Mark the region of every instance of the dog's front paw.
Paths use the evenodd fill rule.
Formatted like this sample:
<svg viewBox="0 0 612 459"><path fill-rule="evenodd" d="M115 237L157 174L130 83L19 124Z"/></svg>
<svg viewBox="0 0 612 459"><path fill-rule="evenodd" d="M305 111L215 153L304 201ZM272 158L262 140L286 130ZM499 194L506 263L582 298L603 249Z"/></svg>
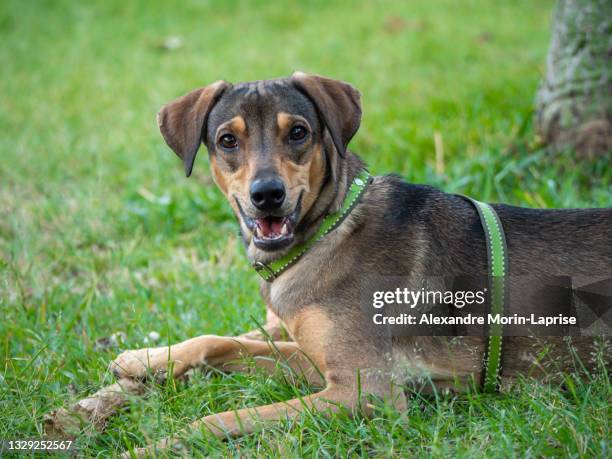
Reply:
<svg viewBox="0 0 612 459"><path fill-rule="evenodd" d="M170 366L174 376L180 375L188 369L186 365L172 356L172 347L159 347L157 348L146 348L135 350L130 350L122 352L110 365L110 370L119 378L123 378L142 379L151 375L157 379L164 379L168 372Z"/></svg>

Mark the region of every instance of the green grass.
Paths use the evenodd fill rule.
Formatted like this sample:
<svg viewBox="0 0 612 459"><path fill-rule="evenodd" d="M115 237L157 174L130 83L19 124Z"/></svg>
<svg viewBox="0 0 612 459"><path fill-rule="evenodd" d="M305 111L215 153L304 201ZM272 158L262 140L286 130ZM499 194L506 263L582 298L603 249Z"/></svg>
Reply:
<svg viewBox="0 0 612 459"><path fill-rule="evenodd" d="M96 350L94 342L121 330L127 337L121 348L142 347L149 331L159 331L161 345L205 333L232 335L252 328L264 316L255 276L246 263L232 214L208 176L205 153L198 159L193 179L185 180L179 160L167 149L156 128L155 113L163 103L194 88L221 78L236 81L285 76L298 69L348 80L363 91L364 123L351 145L377 174L397 172L414 182L427 183L482 199L539 207L611 206L609 159L581 165L570 152L552 156L540 147L532 126L532 107L548 44L552 1L471 1L351 2L185 2L180 8L168 2L138 1L71 2L5 0L0 8L0 360L0 438L38 438L43 414L113 381L105 368L120 349ZM506 396L414 396L406 414L384 409L373 419L311 416L227 443L203 435L190 441L194 451L227 455L416 456L609 456L610 380L604 371L585 382L575 381L573 391L525 380ZM189 421L213 412L286 399L313 389L256 373L251 375L197 375L190 385L172 382L152 388L151 393L112 419L105 433L78 439L84 456L103 456L170 434ZM444 161L436 172L434 134L443 139ZM162 45L171 36L181 37L182 47L170 51Z"/></svg>

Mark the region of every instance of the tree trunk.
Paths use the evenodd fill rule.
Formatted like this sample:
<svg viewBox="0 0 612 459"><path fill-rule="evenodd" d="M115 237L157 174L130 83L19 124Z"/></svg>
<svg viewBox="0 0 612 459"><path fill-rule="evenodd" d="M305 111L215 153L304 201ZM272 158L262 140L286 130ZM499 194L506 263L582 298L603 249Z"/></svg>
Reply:
<svg viewBox="0 0 612 459"><path fill-rule="evenodd" d="M612 151L612 0L558 0L554 18L552 38L547 58L546 75L539 88L536 100L536 128L543 140L554 149L574 148L582 157L592 157L596 155L607 154Z"/></svg>

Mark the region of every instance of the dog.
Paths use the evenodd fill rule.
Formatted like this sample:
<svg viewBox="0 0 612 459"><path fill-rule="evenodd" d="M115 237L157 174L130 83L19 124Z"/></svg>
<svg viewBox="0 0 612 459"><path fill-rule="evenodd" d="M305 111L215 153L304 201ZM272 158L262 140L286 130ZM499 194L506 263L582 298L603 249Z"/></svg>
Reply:
<svg viewBox="0 0 612 459"><path fill-rule="evenodd" d="M110 364L118 377L142 378L152 374L178 377L193 367L211 366L226 371L242 371L249 367L239 359L249 355L265 371L274 371L274 359L281 359L321 391L281 403L209 415L191 425L193 429L204 427L218 437L245 435L255 431L261 422L292 418L309 408L326 415L343 407L368 413L371 407L363 398L373 396L387 401L401 411L408 403L403 387L425 381L435 389L463 390L481 377L487 336L394 336L384 339L367 329L360 304L366 283L378 276L407 275L420 278L431 276L487 275L486 239L475 207L465 199L427 186L408 184L395 175L372 177L366 189L340 222L317 240L300 257L279 274L261 282L261 294L268 308L265 329L234 337L203 335L172 346L125 351ZM309 241L328 217L342 210L351 186L364 168L364 162L346 148L361 124L360 93L350 84L321 76L298 72L287 78L235 84L219 81L184 95L161 108L157 121L167 145L179 156L189 177L202 142L207 147L212 176L236 215L249 262L264 268ZM510 272L519 277L537 273L553 276L568 276L579 285L612 278L612 209L540 210L494 204L506 235ZM568 341L565 337L504 336L501 360L503 385L523 375L543 378L551 371L545 360L561 371L572 370ZM589 336L572 338L571 347L587 361L594 342ZM137 451L141 454L174 445L178 440L169 438ZM543 359L537 354L544 344L549 351ZM280 340L284 329L291 340Z"/></svg>

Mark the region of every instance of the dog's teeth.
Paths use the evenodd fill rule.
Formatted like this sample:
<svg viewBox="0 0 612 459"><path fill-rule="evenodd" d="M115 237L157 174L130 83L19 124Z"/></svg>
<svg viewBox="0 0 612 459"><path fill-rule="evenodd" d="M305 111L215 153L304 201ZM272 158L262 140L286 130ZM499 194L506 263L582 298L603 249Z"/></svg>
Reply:
<svg viewBox="0 0 612 459"><path fill-rule="evenodd" d="M285 225L284 223L281 229L281 235L286 235L288 234L288 230L286 222Z"/></svg>
<svg viewBox="0 0 612 459"><path fill-rule="evenodd" d="M256 226L255 229L255 236L259 238L262 238L263 236L263 234L260 227L258 226Z"/></svg>

